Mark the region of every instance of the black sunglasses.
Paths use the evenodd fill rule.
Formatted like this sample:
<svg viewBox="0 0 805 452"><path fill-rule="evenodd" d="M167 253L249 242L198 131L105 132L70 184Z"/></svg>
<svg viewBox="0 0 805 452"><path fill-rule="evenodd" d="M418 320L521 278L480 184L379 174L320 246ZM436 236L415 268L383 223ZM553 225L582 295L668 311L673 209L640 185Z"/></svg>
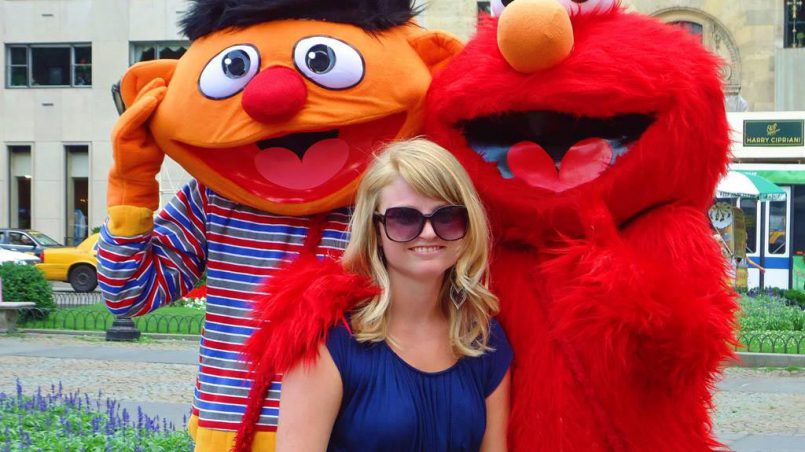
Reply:
<svg viewBox="0 0 805 452"><path fill-rule="evenodd" d="M457 205L447 205L437 209L427 216L416 209L409 207L393 207L386 210L385 214L375 213L374 219L383 223L386 235L391 240L397 242L410 242L419 236L424 228L426 221L430 221L432 227L436 235L444 241L453 241L461 239L466 235L468 223L468 213L465 206Z"/></svg>

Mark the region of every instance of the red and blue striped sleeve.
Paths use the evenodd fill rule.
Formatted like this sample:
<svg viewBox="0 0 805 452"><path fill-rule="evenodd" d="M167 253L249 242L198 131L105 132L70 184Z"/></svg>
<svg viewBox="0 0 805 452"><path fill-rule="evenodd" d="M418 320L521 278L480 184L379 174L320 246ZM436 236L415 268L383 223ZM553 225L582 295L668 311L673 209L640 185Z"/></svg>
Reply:
<svg viewBox="0 0 805 452"><path fill-rule="evenodd" d="M161 210L154 220L154 227L151 232L133 237L112 236L105 224L101 230L98 252L98 280L108 309L118 317L132 317L146 314L181 297L192 289L205 270L207 258L206 224L207 220L207 190L193 179Z"/></svg>

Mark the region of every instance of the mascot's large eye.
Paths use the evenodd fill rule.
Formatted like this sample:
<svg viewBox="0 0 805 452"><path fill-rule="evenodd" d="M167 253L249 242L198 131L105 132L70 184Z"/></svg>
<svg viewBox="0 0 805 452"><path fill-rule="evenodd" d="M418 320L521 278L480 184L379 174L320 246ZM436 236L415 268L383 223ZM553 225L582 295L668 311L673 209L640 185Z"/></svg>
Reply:
<svg viewBox="0 0 805 452"><path fill-rule="evenodd" d="M602 13L608 12L617 7L617 0L559 0L565 7L571 15Z"/></svg>
<svg viewBox="0 0 805 452"><path fill-rule="evenodd" d="M337 90L351 88L362 81L365 71L364 61L360 53L350 45L337 39L323 36L315 36L302 39L296 45L294 49L294 61L297 68L303 75L314 83L325 88Z"/></svg>
<svg viewBox="0 0 805 452"><path fill-rule="evenodd" d="M495 17L500 17L500 16L507 5L513 2L515 0L491 0L490 7L492 16Z"/></svg>
<svg viewBox="0 0 805 452"><path fill-rule="evenodd" d="M224 99L232 96L243 90L247 84L257 73L260 67L260 57L256 48L250 45L237 45L226 49L214 57L203 70L199 79L199 90L207 97L213 99Z"/></svg>

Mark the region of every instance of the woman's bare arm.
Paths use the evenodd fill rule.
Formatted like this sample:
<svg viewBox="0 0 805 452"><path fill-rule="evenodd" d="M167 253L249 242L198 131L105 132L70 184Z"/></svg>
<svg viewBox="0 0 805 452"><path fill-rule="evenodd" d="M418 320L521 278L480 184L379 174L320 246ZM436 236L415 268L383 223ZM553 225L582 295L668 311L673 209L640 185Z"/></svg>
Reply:
<svg viewBox="0 0 805 452"><path fill-rule="evenodd" d="M326 346L322 344L319 349L319 356L316 362L310 366L299 365L283 376L280 404L280 416L278 422L276 448L277 452L316 451L326 451L333 426L340 407L342 396L342 381L338 370Z"/></svg>
<svg viewBox="0 0 805 452"><path fill-rule="evenodd" d="M481 452L503 452L507 451L507 427L510 408L510 371L507 371L497 388L486 398L486 405L487 417L486 428L481 447Z"/></svg>

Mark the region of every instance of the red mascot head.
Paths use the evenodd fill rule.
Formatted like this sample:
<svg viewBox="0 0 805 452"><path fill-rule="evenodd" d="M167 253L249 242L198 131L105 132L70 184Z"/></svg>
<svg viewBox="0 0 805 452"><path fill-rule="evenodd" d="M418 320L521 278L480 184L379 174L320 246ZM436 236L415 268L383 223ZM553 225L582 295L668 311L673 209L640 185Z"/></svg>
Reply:
<svg viewBox="0 0 805 452"><path fill-rule="evenodd" d="M486 20L464 51L433 81L428 100L428 134L457 155L474 179L487 204L499 238L540 239L555 232L575 236L582 228L578 214L590 202L602 203L619 225L654 207L672 203L706 208L728 161L728 131L717 61L693 35L643 15L623 11L615 0L493 0L493 17Z"/></svg>

